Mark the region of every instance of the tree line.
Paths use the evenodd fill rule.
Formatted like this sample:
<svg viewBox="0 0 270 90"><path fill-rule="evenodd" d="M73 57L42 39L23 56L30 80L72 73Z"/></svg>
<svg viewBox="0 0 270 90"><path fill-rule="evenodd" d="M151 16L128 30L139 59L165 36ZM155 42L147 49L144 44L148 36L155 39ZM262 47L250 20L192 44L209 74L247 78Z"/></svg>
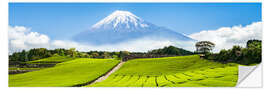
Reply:
<svg viewBox="0 0 270 90"><path fill-rule="evenodd" d="M53 56L65 56L79 58L110 58L121 59L126 56L147 57L172 56L179 56L197 54L203 54L205 59L211 60L223 63L227 63L232 62L241 64L250 65L248 64L260 63L262 58L261 54L262 50L261 48L262 46L262 41L260 40L248 40L246 44L246 47L241 47L236 45L231 49L226 50L224 49L222 50L218 53L211 53L211 50L214 48L215 44L211 42L207 41L201 41L196 43L196 52L192 52L181 48L178 48L174 46L168 46L163 48L151 50L147 52L136 52L120 51L116 52L100 51L96 51L80 52L73 48L68 49L60 48L52 50L49 50L45 48L34 48L27 51L25 50L20 51L22 52L16 52L10 55L9 56L9 60L12 61L18 61L23 62L36 60Z"/></svg>
<svg viewBox="0 0 270 90"><path fill-rule="evenodd" d="M257 64L261 62L262 58L262 41L260 40L248 40L245 47L241 47L237 45L233 46L233 48L226 50L224 49L219 52L220 53L215 53L205 52L205 58L211 60L217 61L218 62L227 63L231 62L236 63L247 65L253 64Z"/></svg>
<svg viewBox="0 0 270 90"><path fill-rule="evenodd" d="M173 46L169 46L167 47L163 47L165 48L151 50L147 52L136 52L120 51L116 52L100 51L96 51L80 52L75 50L77 49L73 48L67 49L61 48L50 50L49 50L45 48L34 48L27 51L25 50L20 51L22 52L16 52L10 55L9 56L9 60L12 61L18 61L23 62L36 60L53 56L65 56L79 58L111 58L120 59L126 56L131 55L149 55L147 56L156 55L172 55L176 56L183 55L190 55L194 53L189 51L179 48Z"/></svg>

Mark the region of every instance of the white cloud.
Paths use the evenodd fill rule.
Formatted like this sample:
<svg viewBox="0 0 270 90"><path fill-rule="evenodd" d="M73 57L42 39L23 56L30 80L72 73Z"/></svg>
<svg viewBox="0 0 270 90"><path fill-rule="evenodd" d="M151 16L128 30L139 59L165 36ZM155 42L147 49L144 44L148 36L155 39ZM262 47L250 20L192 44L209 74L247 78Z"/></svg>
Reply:
<svg viewBox="0 0 270 90"><path fill-rule="evenodd" d="M194 45L188 45L191 44L189 41L187 45L185 41L179 41L178 43L166 40L154 40L147 38L140 38L135 40L131 40L126 42L114 44L104 45L92 45L84 44L72 41L60 40L50 40L50 39L47 35L41 34L37 32L31 32L31 29L23 26L9 26L9 49L10 53L23 50L23 49L28 50L32 48L46 48L50 49L59 48L67 48L65 49L71 48L75 48L80 51L98 50L99 51L122 51L127 50L125 51L140 52L145 52L149 50L160 48L164 47L165 46L173 45L185 48L186 47L188 48Z"/></svg>
<svg viewBox="0 0 270 90"><path fill-rule="evenodd" d="M37 48L44 47L48 47L50 39L49 38L47 35L41 34L37 32L31 32L31 29L29 28L27 28L23 26L13 26L15 27L9 26L8 30L8 34L9 48L10 52L19 51L23 49Z"/></svg>
<svg viewBox="0 0 270 90"><path fill-rule="evenodd" d="M214 52L217 52L222 49L227 49L232 48L233 45L239 45L243 47L245 47L247 41L251 39L257 39L261 40L262 38L262 22L255 22L251 24L244 27L240 25L239 26L227 27L222 27L216 30L204 30L200 32L189 35L189 37L190 37L197 40L202 41L206 40L209 41L214 42L216 45Z"/></svg>
<svg viewBox="0 0 270 90"><path fill-rule="evenodd" d="M25 39L26 43L33 45L47 44L49 41L49 37L45 35L37 33L38 32L30 32L27 36L26 41Z"/></svg>

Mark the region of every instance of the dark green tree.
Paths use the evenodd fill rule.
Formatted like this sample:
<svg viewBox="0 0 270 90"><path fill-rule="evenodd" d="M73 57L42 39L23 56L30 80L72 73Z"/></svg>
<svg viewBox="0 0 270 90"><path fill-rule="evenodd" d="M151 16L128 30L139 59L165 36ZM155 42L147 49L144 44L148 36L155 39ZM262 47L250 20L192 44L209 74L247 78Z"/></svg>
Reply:
<svg viewBox="0 0 270 90"><path fill-rule="evenodd" d="M215 44L209 41L200 41L195 44L196 50L196 52L200 53L204 53L211 52L211 49L212 51L215 46Z"/></svg>

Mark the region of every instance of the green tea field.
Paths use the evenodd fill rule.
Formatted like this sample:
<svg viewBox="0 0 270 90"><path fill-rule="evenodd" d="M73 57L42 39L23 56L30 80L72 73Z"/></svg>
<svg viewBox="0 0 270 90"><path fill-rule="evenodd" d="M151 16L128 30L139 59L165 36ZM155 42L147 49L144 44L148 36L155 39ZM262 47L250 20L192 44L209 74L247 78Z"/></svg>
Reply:
<svg viewBox="0 0 270 90"><path fill-rule="evenodd" d="M120 62L118 60L108 59L96 59L84 58L80 58L78 59L70 59L69 61L63 62L63 61L67 59L60 59L55 61L64 63L60 63L56 64L56 66L49 68L42 69L38 71L29 72L20 74L9 75L9 87L59 87L74 86L86 83L94 80L101 76L110 70L116 65ZM43 62L47 61L52 62L50 61L54 59L49 58L51 59L40 60L34 61L30 63L38 62L42 61Z"/></svg>
<svg viewBox="0 0 270 90"><path fill-rule="evenodd" d="M53 57L32 61L27 63L43 64L50 63L58 63L53 67L46 68L36 71L28 72L26 73L9 75L9 87L59 87L74 86L97 87L232 87L236 85L238 77L238 64L233 63L223 64L220 63L202 59L200 59L199 55L192 55L190 56L178 56L174 57L152 58L147 58L135 59L127 61L117 70L111 74L104 80L95 83L91 83L108 72L120 62L119 60L111 59L99 59L81 58L59 57Z"/></svg>
<svg viewBox="0 0 270 90"><path fill-rule="evenodd" d="M29 61L26 63L33 64L40 64L55 63L59 63L72 60L76 59L74 58L73 58L65 56L55 56L47 58L31 61Z"/></svg>
<svg viewBox="0 0 270 90"><path fill-rule="evenodd" d="M154 58L136 59L128 61L117 71L108 77L106 80L89 85L85 87L232 87L236 85L238 77L238 65L233 63L223 64L206 60L200 59L198 55L193 55L191 56L180 56L174 57Z"/></svg>

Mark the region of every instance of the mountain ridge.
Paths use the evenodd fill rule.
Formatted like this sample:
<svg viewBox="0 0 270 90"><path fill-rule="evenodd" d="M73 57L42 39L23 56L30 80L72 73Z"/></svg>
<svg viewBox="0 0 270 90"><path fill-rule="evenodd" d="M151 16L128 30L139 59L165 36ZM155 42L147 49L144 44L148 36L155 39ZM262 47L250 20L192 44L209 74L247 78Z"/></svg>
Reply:
<svg viewBox="0 0 270 90"><path fill-rule="evenodd" d="M164 39L172 41L186 41L193 40L193 39L185 35L166 28L164 27L160 27L146 21L130 12L126 11L122 11L116 10L116 11L112 13L92 26L90 30L84 31L74 36L72 39L78 42L83 42L83 43L99 45L106 44L113 44L127 41L134 40L142 38L146 38L158 40L164 40Z"/></svg>

